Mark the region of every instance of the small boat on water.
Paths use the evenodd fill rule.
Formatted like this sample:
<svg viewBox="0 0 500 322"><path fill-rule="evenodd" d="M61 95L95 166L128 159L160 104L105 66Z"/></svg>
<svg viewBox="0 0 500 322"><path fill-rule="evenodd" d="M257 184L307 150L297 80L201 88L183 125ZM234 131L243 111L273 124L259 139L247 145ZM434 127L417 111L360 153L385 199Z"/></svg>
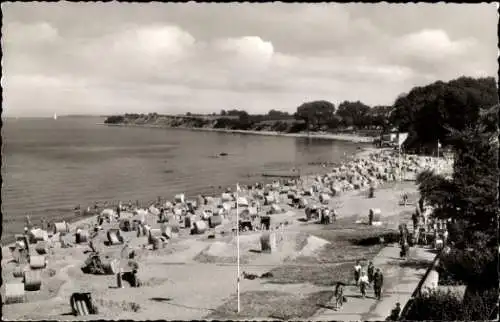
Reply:
<svg viewBox="0 0 500 322"><path fill-rule="evenodd" d="M53 115L54 120L57 120L57 113L54 113L54 117Z"/></svg>

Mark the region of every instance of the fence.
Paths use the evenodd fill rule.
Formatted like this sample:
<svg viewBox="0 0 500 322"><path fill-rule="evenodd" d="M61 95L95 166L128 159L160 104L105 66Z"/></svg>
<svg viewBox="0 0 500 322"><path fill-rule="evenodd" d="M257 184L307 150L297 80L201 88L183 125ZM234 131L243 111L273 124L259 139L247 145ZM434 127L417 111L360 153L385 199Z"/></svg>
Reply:
<svg viewBox="0 0 500 322"><path fill-rule="evenodd" d="M422 286L423 286L429 275L431 271L435 269L443 253L444 247L436 256L431 264L420 281L413 293L401 312L400 316L398 320L401 321L406 321L405 318L412 308L413 307L414 299L420 294Z"/></svg>

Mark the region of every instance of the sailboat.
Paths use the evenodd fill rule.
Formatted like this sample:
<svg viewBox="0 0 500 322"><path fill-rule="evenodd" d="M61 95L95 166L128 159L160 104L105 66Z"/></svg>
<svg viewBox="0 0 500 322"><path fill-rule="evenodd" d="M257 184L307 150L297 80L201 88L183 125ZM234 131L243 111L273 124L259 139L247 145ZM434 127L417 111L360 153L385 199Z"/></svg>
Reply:
<svg viewBox="0 0 500 322"><path fill-rule="evenodd" d="M56 119L57 121L57 115L55 112L53 117L55 121Z"/></svg>

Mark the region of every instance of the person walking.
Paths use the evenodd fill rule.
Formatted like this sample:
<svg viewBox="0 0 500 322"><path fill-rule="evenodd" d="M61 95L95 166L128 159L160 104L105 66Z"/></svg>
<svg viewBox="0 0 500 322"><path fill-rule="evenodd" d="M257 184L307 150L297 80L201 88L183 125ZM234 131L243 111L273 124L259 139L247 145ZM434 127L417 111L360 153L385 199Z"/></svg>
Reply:
<svg viewBox="0 0 500 322"><path fill-rule="evenodd" d="M446 245L447 243L448 238L449 234L448 230L445 227L443 234L443 245Z"/></svg>
<svg viewBox="0 0 500 322"><path fill-rule="evenodd" d="M370 261L367 268L368 279L370 284L373 282L374 278L375 267L374 266L372 262Z"/></svg>
<svg viewBox="0 0 500 322"><path fill-rule="evenodd" d="M360 261L356 261L356 265L354 267L354 276L355 284L357 287L360 277L361 270L362 268L359 262Z"/></svg>
<svg viewBox="0 0 500 322"><path fill-rule="evenodd" d="M400 256L401 258L406 259L408 255L409 249L409 245L407 240L404 240L402 245L401 246Z"/></svg>
<svg viewBox="0 0 500 322"><path fill-rule="evenodd" d="M411 218L412 220L414 232L415 231L417 230L418 222L418 218L419 218L417 213L415 213L417 212L413 213Z"/></svg>
<svg viewBox="0 0 500 322"><path fill-rule="evenodd" d="M377 268L375 274L374 273L373 283L375 296L377 300L380 300L381 296L381 292L384 278L380 268Z"/></svg>
<svg viewBox="0 0 500 322"><path fill-rule="evenodd" d="M365 271L362 271L361 276L359 280L360 291L363 299L364 298L366 297L366 290L369 284L368 276L367 276Z"/></svg>
<svg viewBox="0 0 500 322"><path fill-rule="evenodd" d="M335 299L336 297L335 305L334 309L336 310L341 309L344 301L343 290L344 292L344 284L340 282L337 282L335 289Z"/></svg>

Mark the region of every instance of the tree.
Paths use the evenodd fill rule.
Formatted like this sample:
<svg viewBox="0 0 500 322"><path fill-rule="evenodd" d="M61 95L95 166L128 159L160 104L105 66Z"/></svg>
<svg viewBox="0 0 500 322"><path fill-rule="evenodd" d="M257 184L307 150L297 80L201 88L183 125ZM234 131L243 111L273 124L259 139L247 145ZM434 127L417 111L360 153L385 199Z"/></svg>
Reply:
<svg viewBox="0 0 500 322"><path fill-rule="evenodd" d="M353 125L358 127L362 127L368 125L367 119L367 115L370 110L370 107L366 105L359 101L354 102L344 101L338 107L336 114L341 117L344 121L344 125L347 126Z"/></svg>
<svg viewBox="0 0 500 322"><path fill-rule="evenodd" d="M498 131L488 126L488 118L492 115L487 113L480 117L480 123L460 131L450 128L449 141L455 152L454 172L452 179L447 179L430 171L424 171L418 175L417 182L421 195L437 208L435 213L438 217L449 218L465 222L470 232L479 231L490 233L496 232L498 211L498 198L497 194L499 173L498 166Z"/></svg>
<svg viewBox="0 0 500 322"><path fill-rule="evenodd" d="M297 111L294 115L295 118L299 120L304 120L306 123L306 127L309 131L311 124L315 129L322 127L320 126L326 124L333 118L335 111L335 106L330 102L324 100L315 101L309 102L304 103L297 108Z"/></svg>
<svg viewBox="0 0 500 322"><path fill-rule="evenodd" d="M394 111L391 115L390 122L404 132L414 131L418 138L414 143L419 145L434 144L438 139L446 145L449 132L448 128L462 130L469 126L477 124L478 119L481 109L490 107L498 103L498 99L495 79L491 77L474 79L469 77L461 77L446 83L439 81L426 86L413 88L408 95L401 95L394 104Z"/></svg>
<svg viewBox="0 0 500 322"><path fill-rule="evenodd" d="M226 115L226 111L224 109L222 110L221 110L220 114L221 116L225 116Z"/></svg>
<svg viewBox="0 0 500 322"><path fill-rule="evenodd" d="M374 106L374 107L370 109L367 113L367 121L368 125L372 126L381 127L385 130L385 129L389 128L390 124L389 125L389 120L392 110L392 106Z"/></svg>
<svg viewBox="0 0 500 322"><path fill-rule="evenodd" d="M287 112L278 111L273 109L269 111L267 115L269 120L276 120L289 119L290 117L289 113Z"/></svg>
<svg viewBox="0 0 500 322"><path fill-rule="evenodd" d="M342 118L336 115L334 115L331 119L327 124L327 125L329 129L337 129L342 123Z"/></svg>

